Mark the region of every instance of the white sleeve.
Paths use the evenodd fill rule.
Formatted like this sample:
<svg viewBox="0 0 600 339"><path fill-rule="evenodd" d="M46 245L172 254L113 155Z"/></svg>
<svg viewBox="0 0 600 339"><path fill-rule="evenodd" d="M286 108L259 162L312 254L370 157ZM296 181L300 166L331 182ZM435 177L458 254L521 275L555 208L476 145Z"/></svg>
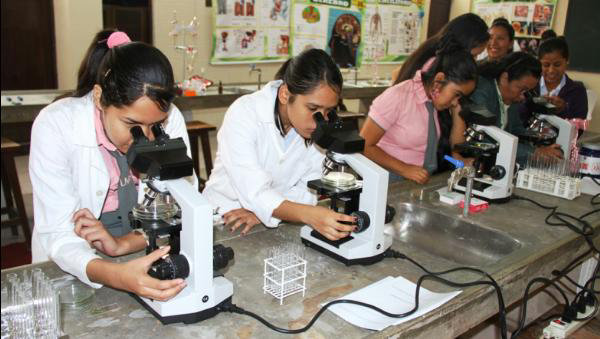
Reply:
<svg viewBox="0 0 600 339"><path fill-rule="evenodd" d="M317 194L306 186L309 181L321 178L322 170L322 164L324 156L320 151L315 148L308 161L309 165L308 171L289 191L284 193L284 197L288 200L298 203L310 205L316 205L317 201ZM314 145L309 147L315 147Z"/></svg>
<svg viewBox="0 0 600 339"><path fill-rule="evenodd" d="M90 281L86 272L87 265L92 259L100 258L85 240L75 234L72 219L73 213L81 208L81 202L72 178L72 160L68 153L72 151L66 136L61 132L72 126L59 126L60 124L49 120L49 115L56 112L42 112L33 125L29 161L29 171L33 189L35 226L33 235L34 241L44 254L40 257L48 257L53 261L63 270L74 275L83 282L98 289L101 285Z"/></svg>
<svg viewBox="0 0 600 339"><path fill-rule="evenodd" d="M260 164L258 158L258 138L269 137L264 135L259 135L259 124L255 119L255 115L250 106L251 97L242 97L231 105L227 112L222 126L218 134L219 155L229 179L242 207L253 212L266 227L275 227L280 223L278 219L272 217L273 212L285 199L283 195L272 188L272 179L270 175Z"/></svg>
<svg viewBox="0 0 600 339"><path fill-rule="evenodd" d="M189 138L184 118L182 114L178 108L173 104L170 105L168 121L165 128L165 132L172 138L182 137L187 148L187 155L191 157L191 151ZM192 183L195 188L198 188L198 182L197 177L198 173L194 173L196 174L187 179Z"/></svg>

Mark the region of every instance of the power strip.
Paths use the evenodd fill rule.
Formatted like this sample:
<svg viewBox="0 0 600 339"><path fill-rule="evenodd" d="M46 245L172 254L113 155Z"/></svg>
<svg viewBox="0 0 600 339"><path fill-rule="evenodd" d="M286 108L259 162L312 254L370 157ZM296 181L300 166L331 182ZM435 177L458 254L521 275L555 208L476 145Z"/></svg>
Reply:
<svg viewBox="0 0 600 339"><path fill-rule="evenodd" d="M544 328L542 337L539 339L564 339L566 338L578 329L587 323L592 317L591 316L589 320L579 321L574 320L569 323L564 322L559 318L552 320L548 326ZM587 306L585 312L578 312L577 317L579 318L583 318L588 316L594 312L594 306Z"/></svg>

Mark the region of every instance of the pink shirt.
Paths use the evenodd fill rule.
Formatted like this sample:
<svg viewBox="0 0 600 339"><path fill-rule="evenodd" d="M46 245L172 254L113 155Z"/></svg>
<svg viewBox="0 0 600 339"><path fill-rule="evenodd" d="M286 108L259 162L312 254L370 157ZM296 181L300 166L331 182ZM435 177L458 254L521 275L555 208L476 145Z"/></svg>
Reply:
<svg viewBox="0 0 600 339"><path fill-rule="evenodd" d="M107 167L110 180L108 192L103 207L102 212L109 212L117 210L119 205L118 197L118 193L120 173L116 158L109 153L109 151L117 151L117 149L108 138L105 133L101 119L99 110L95 107L94 122L96 133L96 139L99 146L100 152ZM137 184L139 179L130 171L130 178Z"/></svg>
<svg viewBox="0 0 600 339"><path fill-rule="evenodd" d="M402 82L386 90L374 100L370 108L369 117L386 132L376 145L393 157L403 162L414 165L423 166L427 144L429 113L424 103L430 100L427 96L421 78L421 71L417 71L413 78ZM440 133L437 111L434 111L434 117L438 138Z"/></svg>

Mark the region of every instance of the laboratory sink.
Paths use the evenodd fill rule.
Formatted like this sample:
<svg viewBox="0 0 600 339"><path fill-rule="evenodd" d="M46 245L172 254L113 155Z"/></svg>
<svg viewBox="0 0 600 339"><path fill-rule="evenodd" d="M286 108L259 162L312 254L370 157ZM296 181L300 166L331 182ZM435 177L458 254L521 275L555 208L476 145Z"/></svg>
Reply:
<svg viewBox="0 0 600 339"><path fill-rule="evenodd" d="M459 216L453 217L442 214L437 211L412 203L400 203L395 206L396 210L396 216L387 232L392 233L394 239L416 249L461 265L481 267L498 261L521 247L520 242L503 232L478 225L466 221Z"/></svg>
<svg viewBox="0 0 600 339"><path fill-rule="evenodd" d="M392 84L390 80L379 80L375 81L371 80L359 80L355 82L356 81L350 80L348 80L344 82L344 86L349 87L363 88L368 87L388 87Z"/></svg>

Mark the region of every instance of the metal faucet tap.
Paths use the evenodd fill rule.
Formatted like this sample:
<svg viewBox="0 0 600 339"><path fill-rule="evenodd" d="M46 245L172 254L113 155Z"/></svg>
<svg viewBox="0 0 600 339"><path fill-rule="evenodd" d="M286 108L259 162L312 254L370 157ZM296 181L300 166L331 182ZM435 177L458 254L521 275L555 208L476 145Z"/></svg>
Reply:
<svg viewBox="0 0 600 339"><path fill-rule="evenodd" d="M473 183L475 177L476 171L473 166L466 166L459 168L455 169L448 180L448 191L452 191L455 184L458 183L461 178L466 177L467 181L465 193L463 213L463 216L468 216L471 199L471 195Z"/></svg>
<svg viewBox="0 0 600 339"><path fill-rule="evenodd" d="M258 72L258 76L257 89L260 90L261 86L261 79L262 71L261 69L256 67L256 64L251 64L249 73L250 75L254 72Z"/></svg>

